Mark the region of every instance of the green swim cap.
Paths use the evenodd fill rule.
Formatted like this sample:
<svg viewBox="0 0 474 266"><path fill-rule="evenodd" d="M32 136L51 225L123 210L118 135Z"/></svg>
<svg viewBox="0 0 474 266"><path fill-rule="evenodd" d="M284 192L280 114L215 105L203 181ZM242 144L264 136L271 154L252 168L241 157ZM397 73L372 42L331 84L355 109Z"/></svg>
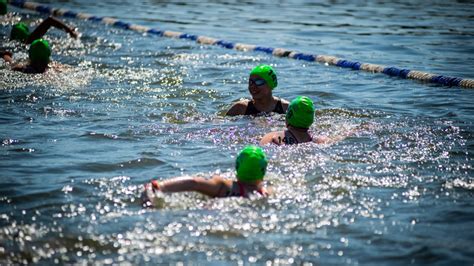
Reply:
<svg viewBox="0 0 474 266"><path fill-rule="evenodd" d="M16 24L12 27L10 38L10 39L15 40L25 41L28 39L29 35L29 30L28 26L24 23L21 22Z"/></svg>
<svg viewBox="0 0 474 266"><path fill-rule="evenodd" d="M240 181L248 182L262 180L265 174L267 165L267 161L266 156L262 149L259 147L251 145L252 146L246 146L239 154L236 160L236 164L237 178Z"/></svg>
<svg viewBox="0 0 474 266"><path fill-rule="evenodd" d="M286 113L286 120L288 124L294 127L299 128L309 128L314 121L314 114L315 110L314 108L313 101L309 98L305 96L299 96L291 102Z"/></svg>
<svg viewBox="0 0 474 266"><path fill-rule="evenodd" d="M36 39L38 40L33 41L29 49L29 58L32 64L48 64L50 60L51 53L51 49L48 42L46 40L40 39Z"/></svg>
<svg viewBox="0 0 474 266"><path fill-rule="evenodd" d="M7 14L7 1L5 0L0 0L0 15L3 15Z"/></svg>
<svg viewBox="0 0 474 266"><path fill-rule="evenodd" d="M264 79L269 86L272 90L278 85L276 73L271 66L267 65L259 65L252 69L252 70L249 75L257 75Z"/></svg>

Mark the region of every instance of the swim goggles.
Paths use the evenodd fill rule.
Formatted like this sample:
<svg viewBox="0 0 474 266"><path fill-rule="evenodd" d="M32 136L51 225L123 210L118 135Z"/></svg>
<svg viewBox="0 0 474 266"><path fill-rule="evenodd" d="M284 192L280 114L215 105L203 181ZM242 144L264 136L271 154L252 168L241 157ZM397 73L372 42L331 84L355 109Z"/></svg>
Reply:
<svg viewBox="0 0 474 266"><path fill-rule="evenodd" d="M264 85L265 83L266 85L266 81L263 79L249 79L249 84L253 84L252 83L259 87Z"/></svg>

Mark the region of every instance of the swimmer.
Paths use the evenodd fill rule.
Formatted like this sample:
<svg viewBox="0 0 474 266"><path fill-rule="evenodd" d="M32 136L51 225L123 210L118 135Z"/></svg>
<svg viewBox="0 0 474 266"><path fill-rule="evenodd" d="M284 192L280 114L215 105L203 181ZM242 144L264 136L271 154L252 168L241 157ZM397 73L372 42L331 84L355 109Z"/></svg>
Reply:
<svg viewBox="0 0 474 266"><path fill-rule="evenodd" d="M284 144L289 145L309 142L313 142L319 144L330 144L334 142L342 140L353 133L352 131L343 136L331 137L322 136L314 137L309 133L309 129L314 122L315 110L313 102L311 99L305 96L297 96L290 104L286 113L286 130L267 133L261 140L260 145L265 145L271 143L278 145L282 145Z"/></svg>
<svg viewBox="0 0 474 266"><path fill-rule="evenodd" d="M160 182L153 180L149 183L145 185L145 189L142 195L142 199L145 206L152 206L156 196L156 192L160 191L164 193L168 193L190 191L198 192L211 197L247 197L252 193L257 193L266 197L269 193L263 186L263 179L266 171L267 163L266 155L260 147L254 146L247 146L237 155L235 168L236 170L237 181L223 178L222 176L216 175L209 179L198 177L179 177Z"/></svg>
<svg viewBox="0 0 474 266"><path fill-rule="evenodd" d="M248 89L252 97L252 100L242 100L236 103L227 111L226 115L230 116L243 115L256 115L262 113L268 113L273 112L281 114L285 113L288 107L288 101L273 96L272 93L273 89L278 85L276 73L270 65L257 65L250 73Z"/></svg>
<svg viewBox="0 0 474 266"><path fill-rule="evenodd" d="M0 15L6 15L8 12L7 5L7 1L5 0L0 0Z"/></svg>
<svg viewBox="0 0 474 266"><path fill-rule="evenodd" d="M10 25L18 22L21 18L19 15L14 12L8 12L8 0L0 0L0 24L4 26L6 25Z"/></svg>
<svg viewBox="0 0 474 266"><path fill-rule="evenodd" d="M50 16L38 25L33 32L30 33L28 26L25 23L21 22L14 25L13 26L10 33L10 39L19 41L24 43L29 44L38 39L42 38L51 27L55 27L64 31L68 33L71 37L76 38L79 36L76 30L68 26L61 21L51 16Z"/></svg>
<svg viewBox="0 0 474 266"><path fill-rule="evenodd" d="M5 61L9 64L13 64L12 69L13 70L31 74L39 73L43 73L47 71L50 60L51 53L51 49L48 42L42 39L38 39L33 42L30 46L28 53L29 57L29 62L26 64L14 64L13 59L12 60L13 55L11 52L5 51L0 51L0 54Z"/></svg>

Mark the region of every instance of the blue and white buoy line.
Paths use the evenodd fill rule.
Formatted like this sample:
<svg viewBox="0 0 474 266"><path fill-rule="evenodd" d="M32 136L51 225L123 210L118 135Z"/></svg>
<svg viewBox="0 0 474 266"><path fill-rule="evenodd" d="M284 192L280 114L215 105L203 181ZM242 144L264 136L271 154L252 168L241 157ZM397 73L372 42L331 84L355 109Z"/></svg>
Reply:
<svg viewBox="0 0 474 266"><path fill-rule="evenodd" d="M311 62L318 62L355 70L361 70L373 73L382 73L389 76L416 80L448 86L457 86L467 88L474 88L474 80L434 74L413 70L367 63L364 63L342 59L334 56L324 55L308 54L282 48L275 48L241 43L237 43L215 38L173 31L167 31L129 23L110 17L100 17L85 13L78 13L62 8L54 8L37 3L20 0L10 0L9 3L14 6L52 15L65 17L82 19L112 25L123 29L165 37L191 40L204 45L217 45L229 49L235 49L241 51L257 51L262 52L279 57L284 57Z"/></svg>

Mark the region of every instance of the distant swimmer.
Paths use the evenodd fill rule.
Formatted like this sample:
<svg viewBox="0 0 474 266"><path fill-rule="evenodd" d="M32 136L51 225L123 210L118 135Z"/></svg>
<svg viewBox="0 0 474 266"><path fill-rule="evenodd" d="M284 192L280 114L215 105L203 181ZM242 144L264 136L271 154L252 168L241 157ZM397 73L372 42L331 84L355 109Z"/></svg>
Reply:
<svg viewBox="0 0 474 266"><path fill-rule="evenodd" d="M50 16L42 22L30 33L28 26L25 23L21 22L14 25L13 26L10 33L10 39L19 41L27 44L31 44L34 41L43 37L51 27L55 27L64 31L68 33L71 37L76 38L79 36L76 30L68 26L61 21L55 18Z"/></svg>
<svg viewBox="0 0 474 266"><path fill-rule="evenodd" d="M47 71L50 62L51 50L49 43L45 40L41 39L37 39L31 44L28 51L29 59L29 63L13 63L13 53L6 51L0 51L0 54L7 63L12 65L12 70L16 71L20 71L24 73L34 74L37 73L43 73Z"/></svg>
<svg viewBox="0 0 474 266"><path fill-rule="evenodd" d="M256 115L262 113L268 113L273 112L283 114L286 112L289 103L283 99L275 97L272 94L273 89L278 85L276 73L270 65L259 65L250 72L248 88L253 100L242 100L236 103L227 111L226 115L230 116L243 115Z"/></svg>
<svg viewBox="0 0 474 266"><path fill-rule="evenodd" d="M290 104L286 113L286 130L267 133L261 140L260 144L265 145L271 143L278 145L289 145L310 142L321 144L329 144L343 139L353 133L351 131L343 136L330 137L322 136L314 137L309 133L309 129L314 122L315 110L313 102L311 99L305 96L297 96Z"/></svg>
<svg viewBox="0 0 474 266"><path fill-rule="evenodd" d="M254 146L246 146L237 156L235 164L237 180L230 180L218 175L214 175L209 179L198 177L178 177L168 180L160 182L154 180L145 185L145 189L142 195L142 199L145 206L153 206L157 191L160 191L164 193L168 193L190 191L198 192L211 197L247 197L252 193L256 193L267 197L268 192L263 185L263 179L266 172L267 162L266 156L264 152L260 147Z"/></svg>
<svg viewBox="0 0 474 266"><path fill-rule="evenodd" d="M6 15L8 12L7 5L7 1L5 0L0 0L0 15Z"/></svg>
<svg viewBox="0 0 474 266"><path fill-rule="evenodd" d="M0 0L0 24L4 25L3 26L11 24L18 22L19 18L20 19L22 18L17 14L13 12L8 12L8 4L7 6L8 1L6 0Z"/></svg>

